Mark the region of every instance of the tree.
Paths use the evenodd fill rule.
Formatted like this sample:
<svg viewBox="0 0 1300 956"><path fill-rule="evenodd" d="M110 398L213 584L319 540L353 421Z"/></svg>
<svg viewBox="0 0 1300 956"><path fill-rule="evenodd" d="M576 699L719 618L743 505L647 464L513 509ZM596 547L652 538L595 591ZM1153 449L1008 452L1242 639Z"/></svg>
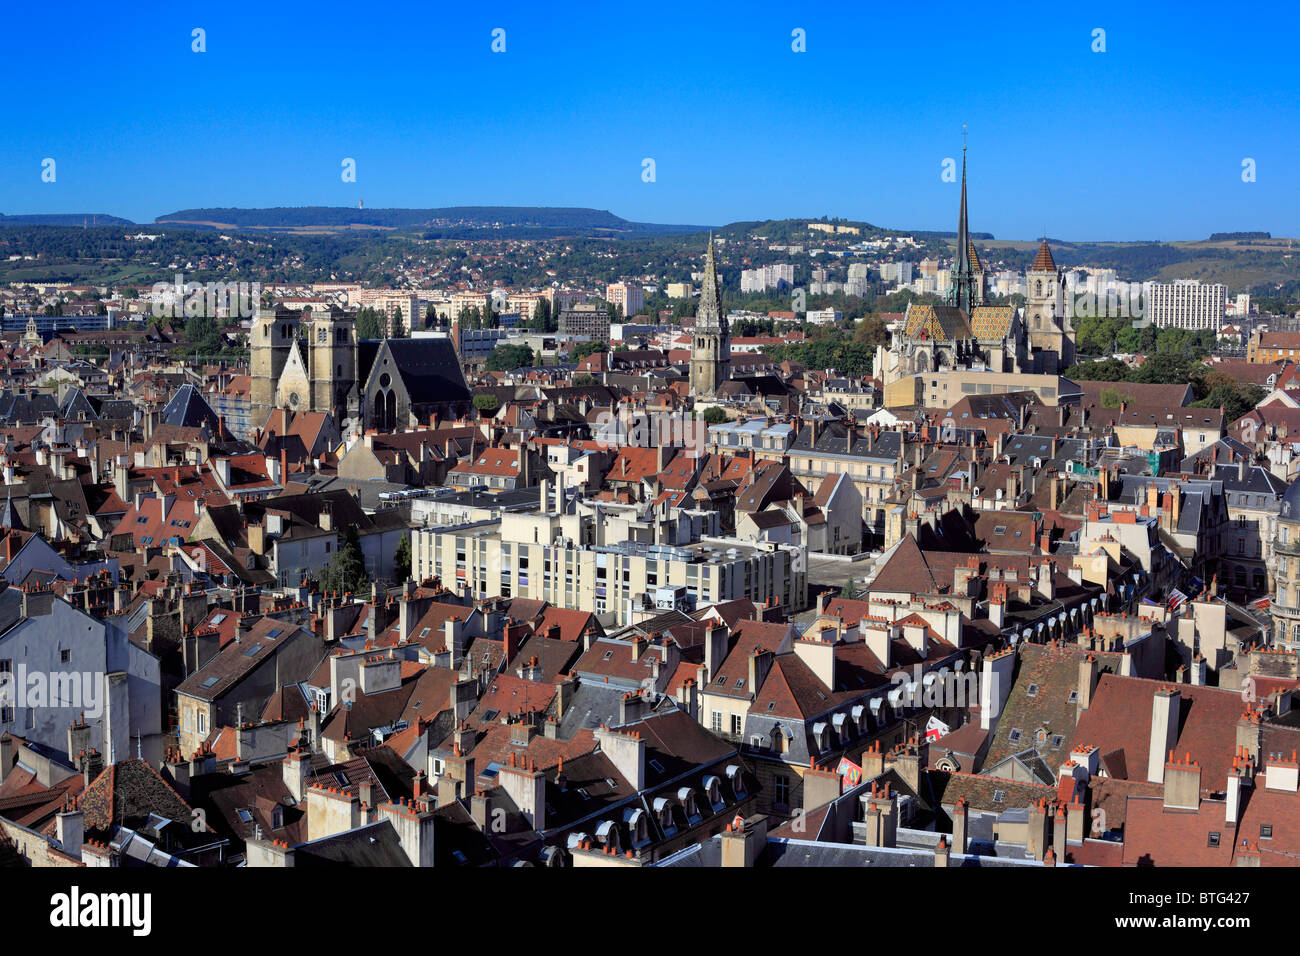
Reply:
<svg viewBox="0 0 1300 956"><path fill-rule="evenodd" d="M487 371L511 371L515 369L533 366L534 360L533 350L528 346L520 344L503 344L495 347L486 360L485 367Z"/></svg>
<svg viewBox="0 0 1300 956"><path fill-rule="evenodd" d="M395 575L398 583L403 583L410 578L412 562L411 548L409 536L404 534L400 540L395 555Z"/></svg>
<svg viewBox="0 0 1300 956"><path fill-rule="evenodd" d="M1100 361L1092 361L1080 363L1070 367L1063 373L1067 379L1090 381L1123 381L1128 379L1130 370L1127 365L1115 358L1108 358Z"/></svg>
<svg viewBox="0 0 1300 956"><path fill-rule="evenodd" d="M338 551L324 567L320 576L320 586L323 591L332 591L340 593L360 593L371 583L366 570L358 532L355 525L349 525L345 537L345 541Z"/></svg>
<svg viewBox="0 0 1300 956"><path fill-rule="evenodd" d="M381 338L381 327L379 315L374 308L362 307L358 312L356 322L357 338L363 340L372 340Z"/></svg>
<svg viewBox="0 0 1300 956"><path fill-rule="evenodd" d="M400 307L395 307L392 317L391 334L391 338L406 338L406 332L403 322L403 314Z"/></svg>
<svg viewBox="0 0 1300 956"><path fill-rule="evenodd" d="M1101 391L1100 396L1101 404L1103 408L1112 409L1121 407L1124 402L1133 400L1131 398L1123 394L1118 387L1112 386Z"/></svg>
<svg viewBox="0 0 1300 956"><path fill-rule="evenodd" d="M728 417L724 409L716 406L711 406L704 411L702 416L705 422L709 425L716 425L721 424L727 421Z"/></svg>
<svg viewBox="0 0 1300 956"><path fill-rule="evenodd" d="M595 376L588 373L580 373L572 378L571 385L579 387L586 387L600 384Z"/></svg>
<svg viewBox="0 0 1300 956"><path fill-rule="evenodd" d="M606 347L606 343L599 341L588 341L579 343L573 347L570 353L570 360L574 362L580 362L589 355L604 351Z"/></svg>
<svg viewBox="0 0 1300 956"><path fill-rule="evenodd" d="M474 396L473 401L474 407L483 414L489 416L495 414L501 406L499 400L494 394L479 394Z"/></svg>

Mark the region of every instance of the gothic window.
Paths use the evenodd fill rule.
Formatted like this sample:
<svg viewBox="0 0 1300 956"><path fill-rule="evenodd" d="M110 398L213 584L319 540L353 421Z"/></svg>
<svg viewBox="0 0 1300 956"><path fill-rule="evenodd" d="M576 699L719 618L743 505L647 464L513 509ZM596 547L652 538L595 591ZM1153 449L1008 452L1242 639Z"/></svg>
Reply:
<svg viewBox="0 0 1300 956"><path fill-rule="evenodd" d="M318 329L317 336L317 343L323 345L328 343L328 330L323 326Z"/></svg>
<svg viewBox="0 0 1300 956"><path fill-rule="evenodd" d="M1036 280L1035 287L1035 296L1042 296L1042 280Z"/></svg>

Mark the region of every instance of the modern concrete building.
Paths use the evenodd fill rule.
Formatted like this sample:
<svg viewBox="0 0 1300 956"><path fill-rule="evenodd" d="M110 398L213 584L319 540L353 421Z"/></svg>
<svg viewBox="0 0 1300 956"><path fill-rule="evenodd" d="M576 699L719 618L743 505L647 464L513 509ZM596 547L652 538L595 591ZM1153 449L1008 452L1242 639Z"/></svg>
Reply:
<svg viewBox="0 0 1300 956"><path fill-rule="evenodd" d="M1146 283L1143 288L1146 316L1157 328L1211 329L1217 332L1224 319L1226 307L1226 286L1220 283L1204 284L1197 280L1179 280L1172 283Z"/></svg>

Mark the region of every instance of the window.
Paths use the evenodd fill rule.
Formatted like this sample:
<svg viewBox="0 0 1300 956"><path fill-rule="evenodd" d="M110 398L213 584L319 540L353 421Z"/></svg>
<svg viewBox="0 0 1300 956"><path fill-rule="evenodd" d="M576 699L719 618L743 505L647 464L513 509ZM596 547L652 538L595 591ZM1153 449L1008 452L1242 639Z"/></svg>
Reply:
<svg viewBox="0 0 1300 956"><path fill-rule="evenodd" d="M790 799L790 782L788 777L784 775L778 775L773 777L774 795L774 805L783 807L789 805Z"/></svg>
<svg viewBox="0 0 1300 956"><path fill-rule="evenodd" d="M1030 684L1027 691L1027 695L1030 699L1036 697L1039 689L1039 685L1035 684Z"/></svg>
<svg viewBox="0 0 1300 956"><path fill-rule="evenodd" d="M1212 848L1218 847L1220 845L1221 833L1217 831L1213 832L1210 832L1208 836L1208 846Z"/></svg>
<svg viewBox="0 0 1300 956"><path fill-rule="evenodd" d="M70 662L70 650L66 649L61 649L60 654L60 661L65 664Z"/></svg>
<svg viewBox="0 0 1300 956"><path fill-rule="evenodd" d="M1002 803L1005 799L1005 790L995 790L993 794L993 803Z"/></svg>
<svg viewBox="0 0 1300 956"><path fill-rule="evenodd" d="M742 717L736 713L731 716L731 735L734 737L739 737L742 732Z"/></svg>
<svg viewBox="0 0 1300 956"><path fill-rule="evenodd" d="M1260 839L1271 839L1273 835L1273 829L1272 825L1265 825L1261 824L1260 829Z"/></svg>
<svg viewBox="0 0 1300 956"><path fill-rule="evenodd" d="M1017 728L1011 730L1009 737L1010 742L1015 743L1019 741L1021 737L1021 730Z"/></svg>
<svg viewBox="0 0 1300 956"><path fill-rule="evenodd" d="M722 732L722 720L723 716L721 712L717 711L712 711L711 728L714 733L721 734Z"/></svg>

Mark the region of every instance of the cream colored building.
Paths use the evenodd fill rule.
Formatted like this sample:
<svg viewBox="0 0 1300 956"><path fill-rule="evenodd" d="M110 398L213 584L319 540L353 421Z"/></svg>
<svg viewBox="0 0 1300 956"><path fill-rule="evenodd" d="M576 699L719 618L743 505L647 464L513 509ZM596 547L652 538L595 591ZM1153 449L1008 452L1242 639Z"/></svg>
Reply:
<svg viewBox="0 0 1300 956"><path fill-rule="evenodd" d="M917 405L933 408L949 408L967 396L1033 391L1046 406L1075 403L1083 392L1075 383L1058 375L981 371L954 370L943 372L934 371L904 377L885 385L884 403L887 408Z"/></svg>
<svg viewBox="0 0 1300 956"><path fill-rule="evenodd" d="M604 623L627 624L668 609L689 610L696 607L745 597L762 606L770 601L792 613L803 609L806 599L806 549L766 543L751 544L730 538L706 539L684 546L657 545L634 541L606 539L603 518L582 514L566 515L529 513L503 515L497 520L459 528L411 530L412 576L418 580L436 576L447 586L479 598L498 596L544 600L563 607L593 610Z"/></svg>

